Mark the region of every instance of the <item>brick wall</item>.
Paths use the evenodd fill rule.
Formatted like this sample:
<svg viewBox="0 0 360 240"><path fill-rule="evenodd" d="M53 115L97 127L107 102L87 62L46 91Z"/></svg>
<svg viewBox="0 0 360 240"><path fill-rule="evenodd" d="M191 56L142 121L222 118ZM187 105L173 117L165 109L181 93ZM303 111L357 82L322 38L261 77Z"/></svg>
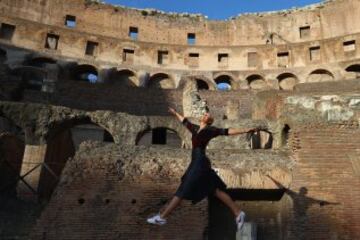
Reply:
<svg viewBox="0 0 360 240"><path fill-rule="evenodd" d="M291 139L292 145L296 151L295 156L297 160L297 165L293 173L293 182L290 189L297 194L289 195L293 200L293 208L290 217L288 232L286 239L360 239L360 226L358 223L360 219L360 212L358 207L360 204L360 177L357 175L353 166L359 161L359 151L360 132L357 126L331 125L325 125L315 124L311 126L303 126L295 129ZM307 194L299 194L299 190L303 187L307 188ZM324 204L324 201L338 203L328 205Z"/></svg>

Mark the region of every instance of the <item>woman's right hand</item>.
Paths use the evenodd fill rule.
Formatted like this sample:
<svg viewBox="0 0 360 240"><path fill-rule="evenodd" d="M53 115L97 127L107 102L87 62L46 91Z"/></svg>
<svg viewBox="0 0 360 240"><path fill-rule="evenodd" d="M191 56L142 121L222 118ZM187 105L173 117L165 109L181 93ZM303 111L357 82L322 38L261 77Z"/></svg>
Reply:
<svg viewBox="0 0 360 240"><path fill-rule="evenodd" d="M170 107L168 107L169 114L170 113L176 115L177 112L175 111L176 110Z"/></svg>

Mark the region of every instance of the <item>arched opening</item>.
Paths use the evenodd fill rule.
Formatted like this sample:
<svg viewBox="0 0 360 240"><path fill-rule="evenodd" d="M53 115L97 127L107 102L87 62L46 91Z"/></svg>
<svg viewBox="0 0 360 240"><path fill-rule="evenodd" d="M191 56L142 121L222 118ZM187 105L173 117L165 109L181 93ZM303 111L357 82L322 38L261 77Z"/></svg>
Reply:
<svg viewBox="0 0 360 240"><path fill-rule="evenodd" d="M112 136L108 131L97 125L92 123L87 123L89 124L83 124L77 125L70 129L71 130L72 140L74 144L76 150L78 150L81 143L88 140L95 141L113 143L114 141L113 137Z"/></svg>
<svg viewBox="0 0 360 240"><path fill-rule="evenodd" d="M219 75L215 80L216 86L217 84L217 89L223 91L228 91L232 89L232 78L230 76L226 75Z"/></svg>
<svg viewBox="0 0 360 240"><path fill-rule="evenodd" d="M307 80L309 81L307 82L321 82L334 81L334 77L332 73L327 70L323 69L319 69L310 73Z"/></svg>
<svg viewBox="0 0 360 240"><path fill-rule="evenodd" d="M200 79L196 79L196 85L198 90L209 90L209 86L206 81Z"/></svg>
<svg viewBox="0 0 360 240"><path fill-rule="evenodd" d="M288 147L289 134L291 129L290 128L288 124L285 124L282 131L282 146L287 147Z"/></svg>
<svg viewBox="0 0 360 240"><path fill-rule="evenodd" d="M20 74L26 89L41 91L42 89L44 80L46 76L46 72L45 72L39 68L35 67L23 67L18 69L14 70L15 74Z"/></svg>
<svg viewBox="0 0 360 240"><path fill-rule="evenodd" d="M355 79L360 77L360 64L355 64L353 65L352 65L348 67L345 69L348 74L350 74L349 78L351 78Z"/></svg>
<svg viewBox="0 0 360 240"><path fill-rule="evenodd" d="M248 136L250 148L253 149L270 149L272 148L273 138L271 132L261 130L259 131L254 132Z"/></svg>
<svg viewBox="0 0 360 240"><path fill-rule="evenodd" d="M284 74L280 74L277 78L280 90L293 90L295 85L297 84L298 80L296 76L294 74L290 73L282 73Z"/></svg>
<svg viewBox="0 0 360 240"><path fill-rule="evenodd" d="M172 147L181 148L182 144L182 140L181 139L175 130L170 129L163 127L158 127L160 128L155 128L144 132L140 134L139 135L137 140L136 145L148 146L155 145L165 145L169 147Z"/></svg>
<svg viewBox="0 0 360 240"><path fill-rule="evenodd" d="M25 62L24 65L36 67L41 68L45 67L46 64L56 64L57 62L57 61L51 58L45 57L35 57L37 58L33 58Z"/></svg>
<svg viewBox="0 0 360 240"><path fill-rule="evenodd" d="M63 169L68 159L74 156L76 151L79 149L80 144L85 141L110 142L114 142L112 135L105 129L94 123L89 118L79 120L67 121L60 123L55 127L51 131L47 141L46 155L44 160L45 165L42 169L39 184L39 196L43 199L49 199L58 182Z"/></svg>
<svg viewBox="0 0 360 240"><path fill-rule="evenodd" d="M97 83L98 81L98 72L96 68L94 66L90 65L80 65L75 68L73 73L73 77L75 81L81 81L93 83Z"/></svg>
<svg viewBox="0 0 360 240"><path fill-rule="evenodd" d="M0 48L0 63L2 63L6 61L7 59L7 52L4 50Z"/></svg>
<svg viewBox="0 0 360 240"><path fill-rule="evenodd" d="M246 80L247 80L249 88L255 90L265 89L267 86L267 85L264 78L260 75L255 74L255 75L248 76Z"/></svg>
<svg viewBox="0 0 360 240"><path fill-rule="evenodd" d="M167 74L163 73L158 73L150 77L148 86L151 88L168 89L173 89L175 88L175 84L171 77Z"/></svg>
<svg viewBox="0 0 360 240"><path fill-rule="evenodd" d="M113 73L111 77L110 82L114 84L124 86L135 87L140 86L139 81L136 75L133 71L126 69L118 71L117 71Z"/></svg>
<svg viewBox="0 0 360 240"><path fill-rule="evenodd" d="M25 147L25 135L23 130L8 119L0 116L0 194L12 196L16 196L16 189L20 174Z"/></svg>

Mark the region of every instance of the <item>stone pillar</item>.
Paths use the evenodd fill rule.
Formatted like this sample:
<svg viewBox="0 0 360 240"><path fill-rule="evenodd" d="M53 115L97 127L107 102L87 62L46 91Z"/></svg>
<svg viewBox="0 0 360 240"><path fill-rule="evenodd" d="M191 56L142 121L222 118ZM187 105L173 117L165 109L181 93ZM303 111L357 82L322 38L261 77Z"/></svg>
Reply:
<svg viewBox="0 0 360 240"><path fill-rule="evenodd" d="M20 177L26 175L23 180L27 183L19 181L17 188L17 193L18 197L24 200L28 200L37 201L39 196L33 191L38 191L38 187L42 168L41 164L44 163L47 147L47 145L26 145L25 148L22 164L20 173Z"/></svg>
<svg viewBox="0 0 360 240"><path fill-rule="evenodd" d="M46 67L46 75L43 81L42 91L51 93L55 91L56 87L56 83L58 80L58 66L55 64L46 64L45 69Z"/></svg>
<svg viewBox="0 0 360 240"><path fill-rule="evenodd" d="M150 76L148 72L141 70L140 71L139 70L137 74L138 76L138 81L139 87L144 87L148 86L148 83Z"/></svg>
<svg viewBox="0 0 360 240"><path fill-rule="evenodd" d="M279 89L279 83L277 79L268 79L268 86L272 89Z"/></svg>
<svg viewBox="0 0 360 240"><path fill-rule="evenodd" d="M111 71L112 70L105 69L101 69L103 70L99 70L98 73L98 77L97 82L100 83L104 83L106 82Z"/></svg>

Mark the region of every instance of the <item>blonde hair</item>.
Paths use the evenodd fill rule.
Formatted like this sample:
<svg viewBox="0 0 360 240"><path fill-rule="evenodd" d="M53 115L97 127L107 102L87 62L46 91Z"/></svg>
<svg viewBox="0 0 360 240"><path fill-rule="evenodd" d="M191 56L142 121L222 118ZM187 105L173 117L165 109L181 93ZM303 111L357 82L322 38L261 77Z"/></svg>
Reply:
<svg viewBox="0 0 360 240"><path fill-rule="evenodd" d="M210 116L209 117L207 123L208 125L212 125L214 121L214 118Z"/></svg>

